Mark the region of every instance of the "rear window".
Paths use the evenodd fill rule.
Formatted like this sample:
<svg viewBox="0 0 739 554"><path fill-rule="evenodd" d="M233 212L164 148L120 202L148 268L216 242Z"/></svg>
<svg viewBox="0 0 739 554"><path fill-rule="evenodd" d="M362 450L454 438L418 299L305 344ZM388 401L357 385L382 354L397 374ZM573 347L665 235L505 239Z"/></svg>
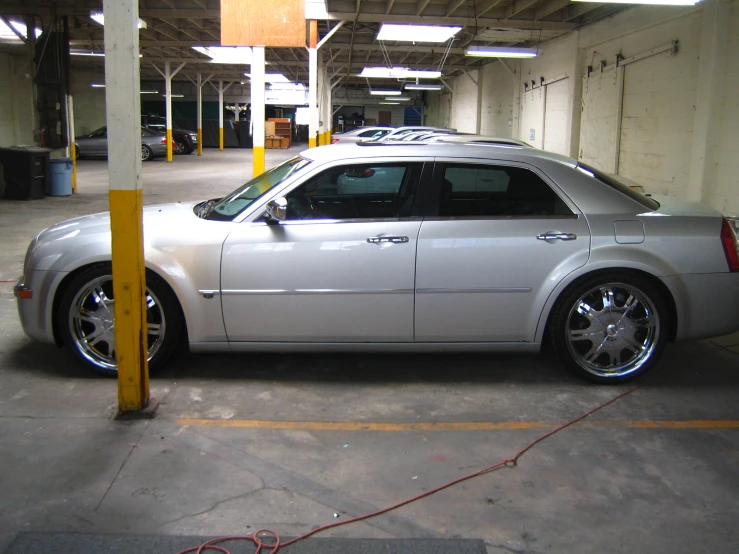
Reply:
<svg viewBox="0 0 739 554"><path fill-rule="evenodd" d="M657 202L631 187L636 184L626 178L603 172L585 164L580 162L578 165L578 169L599 181L615 189L650 210L657 210L661 205Z"/></svg>

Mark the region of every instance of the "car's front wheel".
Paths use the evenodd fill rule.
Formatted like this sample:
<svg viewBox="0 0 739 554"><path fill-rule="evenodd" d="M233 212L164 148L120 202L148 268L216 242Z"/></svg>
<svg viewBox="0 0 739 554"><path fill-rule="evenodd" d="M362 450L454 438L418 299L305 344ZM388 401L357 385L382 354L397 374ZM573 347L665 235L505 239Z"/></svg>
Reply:
<svg viewBox="0 0 739 554"><path fill-rule="evenodd" d="M669 328L669 311L662 295L650 281L640 275L627 272L611 272L584 279L576 283L559 298L553 311L551 334L555 349L567 368L581 377L599 383L622 383L643 374L656 363L666 344Z"/></svg>
<svg viewBox="0 0 739 554"><path fill-rule="evenodd" d="M102 264L82 272L69 283L62 296L57 316L57 324L65 346L84 364L97 373L108 375L117 375L115 331L115 301L113 287L111 264ZM161 278L147 271L146 281L147 289L145 295L149 368L156 371L172 354L177 346L182 328L182 317L178 302L173 292Z"/></svg>
<svg viewBox="0 0 739 554"><path fill-rule="evenodd" d="M185 154L187 151L186 146L183 142L175 141L174 142L174 150L176 155Z"/></svg>

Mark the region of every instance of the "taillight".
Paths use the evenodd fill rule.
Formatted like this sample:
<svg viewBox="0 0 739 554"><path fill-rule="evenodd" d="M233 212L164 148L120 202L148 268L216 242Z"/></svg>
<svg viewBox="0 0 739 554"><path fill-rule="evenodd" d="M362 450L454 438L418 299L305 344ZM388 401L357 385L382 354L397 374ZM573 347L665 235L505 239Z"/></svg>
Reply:
<svg viewBox="0 0 739 554"><path fill-rule="evenodd" d="M335 138L334 138L331 140L331 144L335 144L339 142L339 139Z"/></svg>
<svg viewBox="0 0 739 554"><path fill-rule="evenodd" d="M165 137L160 140L161 145L162 144L166 144L167 142L167 141L166 137Z"/></svg>
<svg viewBox="0 0 739 554"><path fill-rule="evenodd" d="M733 229L727 220L724 218L722 222L721 233L721 239L730 272L739 272L739 244L737 241L737 237Z"/></svg>

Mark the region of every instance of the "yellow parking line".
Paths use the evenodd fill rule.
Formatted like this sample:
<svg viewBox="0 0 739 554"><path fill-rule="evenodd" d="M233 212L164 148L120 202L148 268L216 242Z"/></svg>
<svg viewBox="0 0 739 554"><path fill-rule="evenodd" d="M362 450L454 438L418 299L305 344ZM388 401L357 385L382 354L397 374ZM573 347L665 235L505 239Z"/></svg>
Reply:
<svg viewBox="0 0 739 554"><path fill-rule="evenodd" d="M183 418L177 418L175 424L185 426L290 430L331 431L373 431L392 432L425 431L474 431L536 429L554 429L564 422L530 421L477 422L412 422L400 423L354 422L290 421ZM739 420L593 420L580 422L575 426L591 428L704 429L724 429L739 428Z"/></svg>

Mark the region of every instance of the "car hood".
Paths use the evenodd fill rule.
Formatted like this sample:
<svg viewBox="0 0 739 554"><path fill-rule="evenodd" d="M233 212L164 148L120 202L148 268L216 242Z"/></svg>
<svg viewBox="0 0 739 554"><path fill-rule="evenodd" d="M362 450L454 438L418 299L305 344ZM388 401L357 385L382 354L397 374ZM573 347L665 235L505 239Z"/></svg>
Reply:
<svg viewBox="0 0 739 554"><path fill-rule="evenodd" d="M78 260L83 259L88 263L109 260L111 255L110 218L109 212L103 212L62 221L41 232L31 244L26 259L26 268L30 264L34 269L65 271L78 264ZM230 231L230 223L206 220L197 217L192 210L197 202L183 202L148 206L143 208L144 244L147 254L152 250L166 251L185 246L200 246L206 244L221 243Z"/></svg>

